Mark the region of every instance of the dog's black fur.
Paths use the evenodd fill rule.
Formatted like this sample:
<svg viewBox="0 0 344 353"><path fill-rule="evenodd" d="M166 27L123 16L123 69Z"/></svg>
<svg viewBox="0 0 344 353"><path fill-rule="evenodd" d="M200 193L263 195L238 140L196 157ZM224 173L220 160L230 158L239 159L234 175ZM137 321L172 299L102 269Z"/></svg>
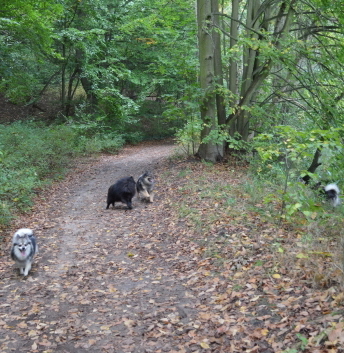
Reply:
<svg viewBox="0 0 344 353"><path fill-rule="evenodd" d="M132 209L132 198L134 197L136 190L136 184L133 177L130 177L126 177L119 180L109 188L108 192L107 201L107 205L106 209L110 208L109 207L111 203L114 208L115 206L115 202L121 202L127 204L128 209Z"/></svg>

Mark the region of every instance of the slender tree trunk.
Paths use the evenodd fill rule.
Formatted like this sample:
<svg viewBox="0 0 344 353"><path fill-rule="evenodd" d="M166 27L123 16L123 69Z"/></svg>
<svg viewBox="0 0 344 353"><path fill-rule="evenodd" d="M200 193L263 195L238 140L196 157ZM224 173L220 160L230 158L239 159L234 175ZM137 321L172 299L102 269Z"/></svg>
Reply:
<svg viewBox="0 0 344 353"><path fill-rule="evenodd" d="M223 87L223 73L222 66L221 43L221 37L219 31L214 31L213 35L214 43L214 70L216 83L218 87ZM216 93L216 104L218 123L220 125L225 125L226 121L226 112L223 94ZM212 13L215 14L219 13L219 4L218 0L212 0ZM213 15L213 21L216 29L220 27L220 20L218 15Z"/></svg>
<svg viewBox="0 0 344 353"><path fill-rule="evenodd" d="M239 102L233 102L232 109L233 113L228 117L227 122L232 137L236 131L241 135L241 139L246 141L249 134L249 111L244 107L249 107L252 103L253 98L270 72L273 64L271 57L262 61L259 51L259 46L250 45L243 48L243 57L242 61L243 67L243 72L241 80L240 95ZM270 42L279 50L281 41L285 35L289 32L294 12L292 7L296 0L273 2L270 3L265 1L256 0L254 1L247 1L246 20L245 26L247 33L247 37L252 42L256 41L257 45L263 38L261 33L268 32L270 23L274 20L273 40ZM238 22L238 5L240 0L232 0L231 32L231 49L237 38L237 32L234 32ZM236 83L234 78L236 65L232 60L230 63L230 81L229 86L232 93L236 95Z"/></svg>
<svg viewBox="0 0 344 353"><path fill-rule="evenodd" d="M232 17L230 28L231 37L230 38L230 46L231 50L237 43L238 39L238 31L239 9L239 4L240 0L232 0L232 4L231 19ZM229 65L229 70L228 87L231 93L232 93L232 97L236 97L238 93L238 67L236 59L230 56ZM230 128L229 130L232 137L234 134L237 130L237 119L232 119L230 123ZM231 106L234 106L237 102L233 101Z"/></svg>
<svg viewBox="0 0 344 353"><path fill-rule="evenodd" d="M242 97L246 96L250 102L251 96L249 93L250 88L254 80L254 73L258 66L259 68L259 60L257 51L250 47L246 47L244 51L243 64L244 62L242 84L240 94L241 98ZM248 34L252 39L258 40L258 34L251 31L252 28L255 31L259 29L259 21L257 18L257 14L259 10L260 6L260 0L256 0L254 1L248 1L247 8L246 27L251 29L250 30ZM241 111L237 116L237 130L241 136L244 141L246 141L249 133L249 124L248 113L245 111ZM254 92L252 89L252 94Z"/></svg>
<svg viewBox="0 0 344 353"><path fill-rule="evenodd" d="M66 46L63 42L62 47L62 57L64 58L64 62L62 63L61 76L61 101L62 109L64 112L65 106L65 99L66 99L65 95L65 90L66 78L65 80L66 74Z"/></svg>
<svg viewBox="0 0 344 353"><path fill-rule="evenodd" d="M73 98L75 91L77 83L78 85L79 80L77 80L77 82L74 88L73 87L74 82L77 78L79 74L80 69L79 71L78 67L75 67L73 72L71 76L69 77L67 94L67 98L65 110L65 115L69 117L72 112L71 113L72 103Z"/></svg>

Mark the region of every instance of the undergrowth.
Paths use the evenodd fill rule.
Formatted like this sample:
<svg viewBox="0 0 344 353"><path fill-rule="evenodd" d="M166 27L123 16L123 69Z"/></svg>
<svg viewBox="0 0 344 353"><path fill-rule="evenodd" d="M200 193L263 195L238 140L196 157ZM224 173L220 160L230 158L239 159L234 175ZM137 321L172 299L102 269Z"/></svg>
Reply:
<svg viewBox="0 0 344 353"><path fill-rule="evenodd" d="M1 125L0 132L0 226L9 224L14 217L16 213L29 210L37 190L43 187L52 180L62 178L70 164L71 160L77 156L100 152L116 152L125 142L122 136L113 134L105 135L97 134L85 137L75 127L62 125L48 126L33 122L17 122L10 125Z"/></svg>
<svg viewBox="0 0 344 353"><path fill-rule="evenodd" d="M247 258L253 257L260 244L264 250L270 252L274 263L267 275L271 276L277 273L287 274L291 278L304 278L309 285L319 288L328 288L333 285L342 285L344 278L344 247L343 206L334 208L329 205L308 187L299 183L289 186L288 205L303 205L299 208L294 208L289 214L281 207L286 197L281 190L281 185L268 181L244 168L233 171L229 165L210 165L202 163L193 164L185 161L176 172L178 201L174 206L179 217L195 235L195 241L204 248L204 256L213 258L219 264L227 261L234 262L233 255L244 246Z"/></svg>

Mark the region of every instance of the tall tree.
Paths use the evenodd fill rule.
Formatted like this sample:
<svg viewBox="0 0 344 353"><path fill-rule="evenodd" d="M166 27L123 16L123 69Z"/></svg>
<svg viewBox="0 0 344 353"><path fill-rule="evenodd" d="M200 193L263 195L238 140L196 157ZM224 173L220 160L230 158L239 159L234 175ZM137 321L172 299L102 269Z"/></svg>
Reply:
<svg viewBox="0 0 344 353"><path fill-rule="evenodd" d="M238 17L238 2L234 1L232 6L233 16L231 19L231 27L234 31L234 38L231 39L231 49L237 48L237 32L235 28L239 22L244 28L244 35L241 43L242 47L242 73L241 80L237 83L231 76L230 89L232 93L240 92L237 101L232 101L232 113L228 118L228 123L231 129L231 135L237 132L245 142L247 140L249 132L249 109L261 86L271 72L274 62L278 56L278 51L282 49L284 36L289 33L294 13L293 6L296 0L288 1L279 1L269 2L256 0L258 1L247 1L246 12L246 23L241 22ZM230 75L235 75L234 69L236 65L231 58L230 66L231 70ZM234 85L239 84L240 88Z"/></svg>
<svg viewBox="0 0 344 353"><path fill-rule="evenodd" d="M215 52L219 56L219 51L215 47L220 45L220 41L217 36L214 29L214 5L211 0L197 0L197 16L199 51L200 74L199 75L200 85L202 92L202 96L200 108L201 110L201 119L203 123L203 127L201 133L201 143L198 150L198 155L203 159L213 162L217 161L223 157L223 146L222 142L217 141L216 136L218 132L218 122L216 104L216 64L219 65L219 61L215 56Z"/></svg>

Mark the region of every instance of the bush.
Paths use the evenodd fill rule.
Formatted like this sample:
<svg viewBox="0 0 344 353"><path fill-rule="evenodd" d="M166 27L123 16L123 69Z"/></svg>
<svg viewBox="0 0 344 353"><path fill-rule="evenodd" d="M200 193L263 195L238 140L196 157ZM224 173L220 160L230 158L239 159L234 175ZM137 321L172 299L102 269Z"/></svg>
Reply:
<svg viewBox="0 0 344 353"><path fill-rule="evenodd" d="M78 140L78 151L83 154L89 154L103 152L110 153L114 153L118 151L125 143L125 139L120 135L112 134L104 135L98 134L92 137L79 136Z"/></svg>
<svg viewBox="0 0 344 353"><path fill-rule="evenodd" d="M2 166L11 170L22 170L26 168L33 168L39 179L41 179L48 175L53 171L59 171L61 167L65 167L68 163L68 157L72 157L75 146L75 133L69 128L64 126L48 127L40 127L32 123L15 123L11 125L3 127L0 133L1 147L3 154Z"/></svg>
<svg viewBox="0 0 344 353"><path fill-rule="evenodd" d="M200 136L202 128L202 122L200 118L196 116L192 116L190 120L185 124L183 128L179 129L176 133L176 138L178 143L187 155L194 155L199 147L200 141Z"/></svg>

